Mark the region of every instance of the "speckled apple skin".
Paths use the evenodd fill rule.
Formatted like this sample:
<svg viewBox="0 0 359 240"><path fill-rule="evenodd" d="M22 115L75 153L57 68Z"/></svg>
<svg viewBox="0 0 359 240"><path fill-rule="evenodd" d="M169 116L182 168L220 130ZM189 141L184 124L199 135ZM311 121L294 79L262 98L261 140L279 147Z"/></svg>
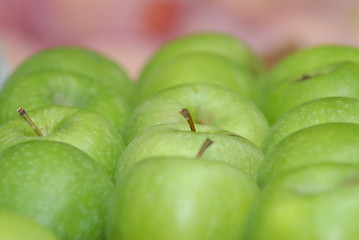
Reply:
<svg viewBox="0 0 359 240"><path fill-rule="evenodd" d="M301 104L285 114L270 128L261 146L262 152L267 153L272 148L281 140L287 136L301 129L319 124L333 122L346 122L359 123L359 99L355 98L339 97L331 97L327 98L323 98L317 99Z"/></svg>
<svg viewBox="0 0 359 240"><path fill-rule="evenodd" d="M207 138L211 139L214 143L204 152L203 156L206 160L226 162L245 171L254 178L256 178L258 169L264 158L264 156L260 149L246 139L240 136L224 130L204 125L196 124L197 132L191 132L187 123L169 123L155 126L148 129L143 133L135 138L126 148L121 156L115 171L115 181L122 174L132 165L146 158L164 156L179 156L192 158L196 156L200 148Z"/></svg>
<svg viewBox="0 0 359 240"><path fill-rule="evenodd" d="M124 140L113 124L100 115L93 112L73 107L63 106L51 106L27 112L28 114L41 130L44 136L39 138L27 122L19 116L14 120L6 122L0 126L0 152L9 147L20 142L32 140L49 140L67 143L80 149L89 155L101 165L111 178L113 178L116 164L122 153L125 147Z"/></svg>
<svg viewBox="0 0 359 240"><path fill-rule="evenodd" d="M359 166L345 163L319 163L306 166L283 175L267 185L265 187L259 196L257 202L253 206L248 223L244 240L285 240L289 239L298 240L355 240L359 238L359 231L357 224L359 217Z"/></svg>
<svg viewBox="0 0 359 240"><path fill-rule="evenodd" d="M113 188L112 181L102 168L91 158L87 154L68 144L51 141L28 141L13 146L0 153L0 207L18 212L32 218L52 230L62 240L73 240L104 239L104 218L108 198Z"/></svg>
<svg viewBox="0 0 359 240"><path fill-rule="evenodd" d="M123 135L128 143L137 135L145 129L156 124L168 122L183 122L187 121L177 112L183 108L188 108L195 123L208 125L224 129L242 136L248 139L258 146L261 144L269 128L268 122L261 111L253 102L234 91L209 83L193 83L171 88L163 91L149 98L136 107L128 122Z"/></svg>
<svg viewBox="0 0 359 240"><path fill-rule="evenodd" d="M145 160L135 165L124 175L120 179L115 189L108 213L107 240L137 240L152 239L163 240L167 239L178 240L215 240L219 239L226 240L240 239L243 232L249 209L258 192L257 184L245 173L225 163L210 161L203 159L192 159L177 157L166 157L162 158L154 158Z"/></svg>
<svg viewBox="0 0 359 240"><path fill-rule="evenodd" d="M296 132L283 139L267 153L258 173L258 181L261 186L284 174L288 173L307 166L323 163L344 164L351 164L359 167L359 124L351 123L324 123L303 129Z"/></svg>

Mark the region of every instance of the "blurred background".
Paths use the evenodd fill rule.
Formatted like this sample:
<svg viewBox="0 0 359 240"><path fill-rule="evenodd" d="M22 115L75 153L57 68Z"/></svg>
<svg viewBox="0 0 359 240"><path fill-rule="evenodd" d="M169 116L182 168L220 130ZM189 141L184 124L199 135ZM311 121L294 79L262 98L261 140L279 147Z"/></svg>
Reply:
<svg viewBox="0 0 359 240"><path fill-rule="evenodd" d="M206 30L228 32L248 43L265 61L270 68L278 59L294 50L307 46L328 43L339 43L359 46L359 0L353 0L100 0L0 0L0 72L3 77L31 54L43 48L59 45L76 45L88 47L99 51L115 60L124 67L132 78L136 78L142 66L152 53L163 43L175 37L192 32Z"/></svg>

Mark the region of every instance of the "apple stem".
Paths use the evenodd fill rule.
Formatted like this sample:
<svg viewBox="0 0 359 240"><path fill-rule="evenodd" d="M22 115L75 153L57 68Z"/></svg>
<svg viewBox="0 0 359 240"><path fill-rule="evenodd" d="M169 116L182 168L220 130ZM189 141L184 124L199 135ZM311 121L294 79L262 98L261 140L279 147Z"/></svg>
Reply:
<svg viewBox="0 0 359 240"><path fill-rule="evenodd" d="M213 144L213 141L210 139L208 137L202 145L199 151L196 156L196 158L200 158L208 147L212 144Z"/></svg>
<svg viewBox="0 0 359 240"><path fill-rule="evenodd" d="M26 112L23 108L19 108L17 111L21 117L22 116L25 119L36 133L39 136L43 136L43 135L40 129L32 120L28 115Z"/></svg>
<svg viewBox="0 0 359 240"><path fill-rule="evenodd" d="M189 125L192 132L196 132L196 129L192 118L187 108L184 108L179 111L179 112L187 121Z"/></svg>

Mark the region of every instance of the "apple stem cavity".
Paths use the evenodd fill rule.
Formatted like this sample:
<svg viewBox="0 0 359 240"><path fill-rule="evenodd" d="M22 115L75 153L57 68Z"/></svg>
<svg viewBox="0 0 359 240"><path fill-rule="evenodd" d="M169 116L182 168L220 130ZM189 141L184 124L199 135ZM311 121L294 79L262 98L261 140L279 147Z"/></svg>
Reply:
<svg viewBox="0 0 359 240"><path fill-rule="evenodd" d="M179 111L179 112L187 121L189 125L192 132L196 132L196 129L192 118L187 108L184 108Z"/></svg>
<svg viewBox="0 0 359 240"><path fill-rule="evenodd" d="M23 108L19 108L17 111L19 114L21 116L26 120L38 136L43 136L43 135L40 129L32 120L28 115L24 109Z"/></svg>
<svg viewBox="0 0 359 240"><path fill-rule="evenodd" d="M213 145L213 141L210 139L208 137L202 145L199 151L196 156L196 158L200 158L206 150L212 143Z"/></svg>

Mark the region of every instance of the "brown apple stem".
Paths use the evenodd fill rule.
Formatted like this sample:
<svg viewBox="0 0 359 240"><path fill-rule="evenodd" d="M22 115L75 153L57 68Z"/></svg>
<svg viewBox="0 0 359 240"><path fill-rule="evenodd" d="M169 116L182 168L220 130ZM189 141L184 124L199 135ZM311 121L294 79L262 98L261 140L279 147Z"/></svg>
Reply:
<svg viewBox="0 0 359 240"><path fill-rule="evenodd" d="M213 141L210 139L208 137L202 145L199 151L196 156L196 158L200 158L208 147L212 144L213 144Z"/></svg>
<svg viewBox="0 0 359 240"><path fill-rule="evenodd" d="M23 108L19 108L17 111L21 117L22 116L25 119L36 133L39 136L43 136L43 135L40 129L32 120L28 115L26 112Z"/></svg>
<svg viewBox="0 0 359 240"><path fill-rule="evenodd" d="M189 125L192 132L196 132L196 129L192 118L187 108L184 108L179 111L179 112L187 121Z"/></svg>

